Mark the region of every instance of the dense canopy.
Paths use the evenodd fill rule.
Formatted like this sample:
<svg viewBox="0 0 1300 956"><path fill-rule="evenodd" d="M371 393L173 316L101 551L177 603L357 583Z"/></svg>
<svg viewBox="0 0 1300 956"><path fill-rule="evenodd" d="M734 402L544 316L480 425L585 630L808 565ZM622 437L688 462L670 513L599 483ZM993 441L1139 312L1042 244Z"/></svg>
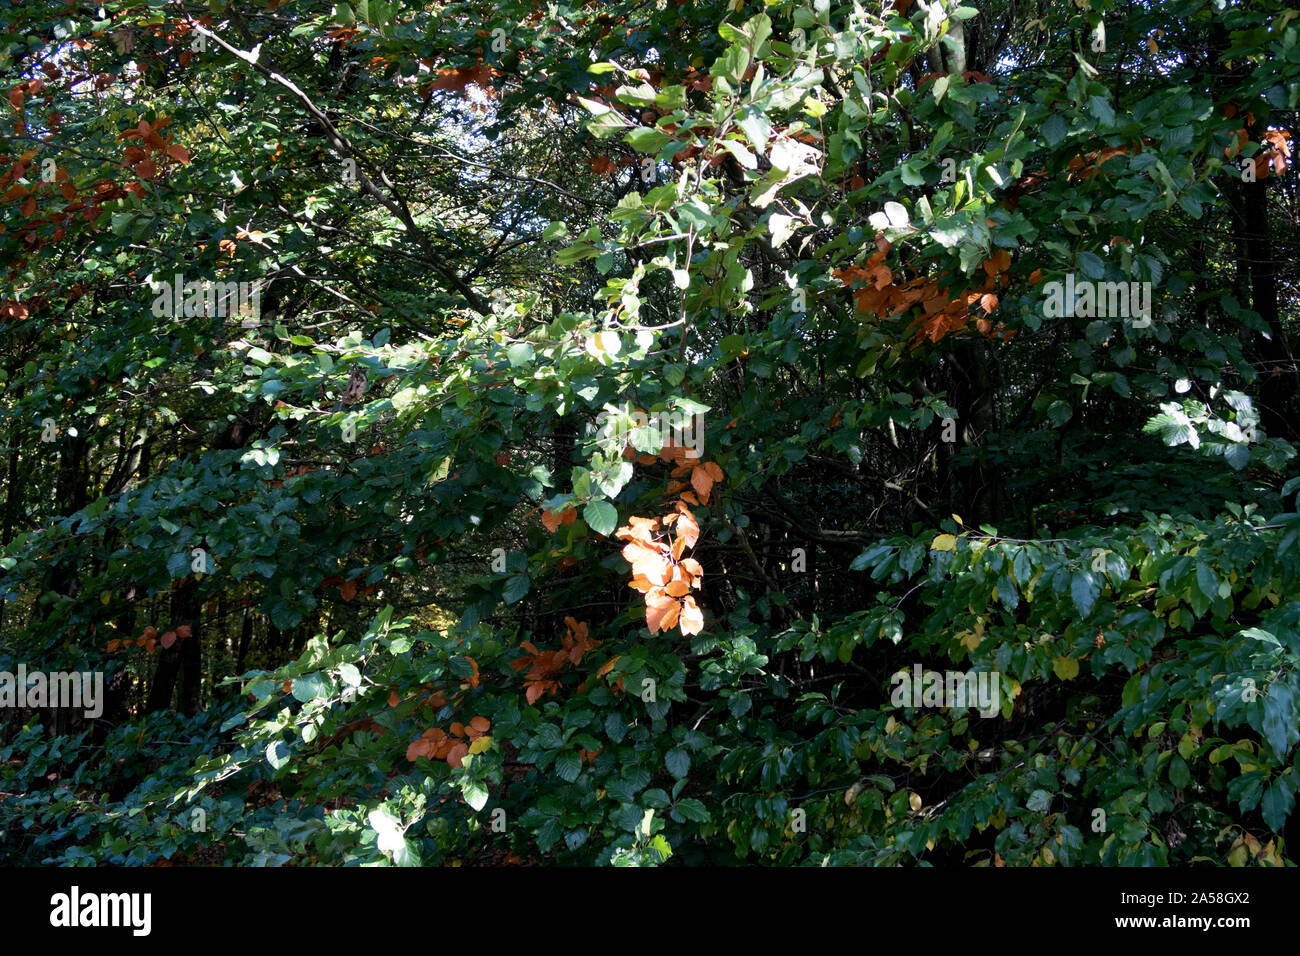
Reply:
<svg viewBox="0 0 1300 956"><path fill-rule="evenodd" d="M1283 865L1300 773L1300 524L1297 461L1300 206L1290 145L1300 93L1300 16L1278 0L1030 0L360 1L23 0L0 14L0 862L49 864L400 865L484 864ZM79 707L58 696L74 673L85 682Z"/></svg>

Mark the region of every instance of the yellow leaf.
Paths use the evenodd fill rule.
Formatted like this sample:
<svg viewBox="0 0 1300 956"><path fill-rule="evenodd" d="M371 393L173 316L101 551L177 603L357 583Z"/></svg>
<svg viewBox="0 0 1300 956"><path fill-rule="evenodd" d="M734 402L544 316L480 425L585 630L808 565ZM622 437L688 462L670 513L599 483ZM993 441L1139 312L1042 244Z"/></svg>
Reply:
<svg viewBox="0 0 1300 956"><path fill-rule="evenodd" d="M955 549L956 537L950 534L940 534L934 538L929 549L935 551L952 551Z"/></svg>
<svg viewBox="0 0 1300 956"><path fill-rule="evenodd" d="M909 797L909 805L913 811L919 811L922 806L922 800L918 793L912 792Z"/></svg>
<svg viewBox="0 0 1300 956"><path fill-rule="evenodd" d="M1248 859L1248 850L1239 836L1233 848L1228 857L1228 862L1231 867L1244 867Z"/></svg>
<svg viewBox="0 0 1300 956"><path fill-rule="evenodd" d="M963 631L958 635L959 643L969 651L975 651L983 639L973 631Z"/></svg>
<svg viewBox="0 0 1300 956"><path fill-rule="evenodd" d="M1055 674L1062 680L1069 680L1075 678L1079 672L1079 662L1073 658L1065 657L1058 657L1054 659L1053 669Z"/></svg>
<svg viewBox="0 0 1300 956"><path fill-rule="evenodd" d="M885 729L886 735L891 735L898 726L897 720L891 716L888 720Z"/></svg>
<svg viewBox="0 0 1300 956"><path fill-rule="evenodd" d="M963 522L960 516L956 514L951 514L950 516L959 526L963 526Z"/></svg>
<svg viewBox="0 0 1300 956"><path fill-rule="evenodd" d="M476 755L486 752L491 746L492 740L491 736L483 735L472 742L469 747L469 753Z"/></svg>

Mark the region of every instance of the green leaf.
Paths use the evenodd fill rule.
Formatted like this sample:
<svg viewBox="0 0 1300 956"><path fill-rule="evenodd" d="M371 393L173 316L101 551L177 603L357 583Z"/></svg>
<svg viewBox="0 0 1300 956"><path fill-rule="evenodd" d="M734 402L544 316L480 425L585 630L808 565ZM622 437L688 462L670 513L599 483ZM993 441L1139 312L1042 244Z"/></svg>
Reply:
<svg viewBox="0 0 1300 956"><path fill-rule="evenodd" d="M527 594L531 586L531 578L526 574L517 574L510 577L507 581L503 593L503 599L507 605L516 603Z"/></svg>
<svg viewBox="0 0 1300 956"><path fill-rule="evenodd" d="M580 755L575 751L567 750L558 755L555 761L555 769L560 778L569 783L575 782L581 774L582 767Z"/></svg>
<svg viewBox="0 0 1300 956"><path fill-rule="evenodd" d="M481 782L474 780L466 780L462 786L462 794L469 806L476 812L481 811L486 804L489 796L486 786Z"/></svg>
<svg viewBox="0 0 1300 956"><path fill-rule="evenodd" d="M1264 714L1262 722L1262 731L1270 746L1278 755L1285 755L1300 739L1300 715L1296 714L1294 693L1291 686L1279 679L1269 686L1266 694L1262 695Z"/></svg>
<svg viewBox="0 0 1300 956"><path fill-rule="evenodd" d="M1189 769L1185 760L1180 756L1175 755L1171 758L1168 772L1170 781L1175 787L1181 788L1185 788L1191 783L1191 775Z"/></svg>
<svg viewBox="0 0 1300 956"><path fill-rule="evenodd" d="M1105 264L1101 258L1093 252L1079 252L1078 258L1079 266L1084 275L1090 279L1097 280L1103 278L1105 271Z"/></svg>
<svg viewBox="0 0 1300 956"><path fill-rule="evenodd" d="M597 500L589 503L584 509L583 518L587 525L595 532L602 535L608 535L614 531L618 520L617 510L612 504L604 500Z"/></svg>
<svg viewBox="0 0 1300 956"><path fill-rule="evenodd" d="M1198 588L1203 595L1211 602L1218 598L1219 582L1213 570L1206 564L1202 562L1197 562L1196 569L1196 580Z"/></svg>
<svg viewBox="0 0 1300 956"><path fill-rule="evenodd" d="M708 822L711 818L710 814L703 802L694 798L683 798L676 803L674 809L683 819L701 823Z"/></svg>
<svg viewBox="0 0 1300 956"><path fill-rule="evenodd" d="M1276 833L1282 833L1295 801L1294 790L1286 776L1279 776L1264 792L1261 802L1261 810L1265 824Z"/></svg>
<svg viewBox="0 0 1300 956"><path fill-rule="evenodd" d="M691 762L689 754L684 748L674 748L665 755L665 765L671 774L677 778L683 778L688 774Z"/></svg>
<svg viewBox="0 0 1300 956"><path fill-rule="evenodd" d="M624 738L627 732L627 725L622 715L618 713L612 713L606 716L604 724L605 731L608 737L615 743L620 743Z"/></svg>
<svg viewBox="0 0 1300 956"><path fill-rule="evenodd" d="M1087 618L1091 612L1100 594L1100 584L1089 569L1082 569L1075 572L1071 581L1071 595L1076 609L1080 618Z"/></svg>
<svg viewBox="0 0 1300 956"><path fill-rule="evenodd" d="M293 679L291 690L294 697L299 701L306 702L321 698L326 697L332 692L332 683L319 674L311 674Z"/></svg>
<svg viewBox="0 0 1300 956"><path fill-rule="evenodd" d="M1109 102L1104 97L1093 95L1089 100L1088 104L1089 110L1099 121L1104 126L1115 126L1115 116L1114 111Z"/></svg>
<svg viewBox="0 0 1300 956"><path fill-rule="evenodd" d="M277 739L268 744L265 751L266 758L274 770L279 770L290 760L290 753L288 748L284 741Z"/></svg>
<svg viewBox="0 0 1300 956"><path fill-rule="evenodd" d="M534 358L534 351L532 346L528 343L513 343L507 350L507 357L512 367L518 367L531 363Z"/></svg>
<svg viewBox="0 0 1300 956"><path fill-rule="evenodd" d="M657 154L673 137L663 131L646 127L639 127L626 134L624 140L638 152L650 154Z"/></svg>
<svg viewBox="0 0 1300 956"><path fill-rule="evenodd" d="M1041 129L1044 142L1050 147L1054 147L1063 140L1066 134L1066 122L1060 114L1052 114L1044 123Z"/></svg>

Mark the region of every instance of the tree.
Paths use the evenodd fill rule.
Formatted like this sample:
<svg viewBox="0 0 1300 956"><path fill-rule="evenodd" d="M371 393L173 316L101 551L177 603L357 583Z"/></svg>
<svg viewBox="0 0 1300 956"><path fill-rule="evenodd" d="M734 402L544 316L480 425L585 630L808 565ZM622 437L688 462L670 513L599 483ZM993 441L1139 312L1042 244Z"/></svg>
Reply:
<svg viewBox="0 0 1300 956"><path fill-rule="evenodd" d="M1288 242L1278 211L1292 198L1288 117L1300 95L1299 21L1279 4L921 4L390 4L104 4L70 18L64 4L32 2L11 13L0 55L14 131L1 167L6 464L0 664L106 670L133 684L97 737L62 710L51 728L23 716L3 749L1 816L25 858L143 863L222 852L230 862L661 862L1071 864L1281 863L1288 855L1300 699L1294 449ZM206 829L166 823L201 809ZM19 840L17 820L35 812L42 824ZM60 801L34 791L54 773ZM43 729L59 746L34 754Z"/></svg>

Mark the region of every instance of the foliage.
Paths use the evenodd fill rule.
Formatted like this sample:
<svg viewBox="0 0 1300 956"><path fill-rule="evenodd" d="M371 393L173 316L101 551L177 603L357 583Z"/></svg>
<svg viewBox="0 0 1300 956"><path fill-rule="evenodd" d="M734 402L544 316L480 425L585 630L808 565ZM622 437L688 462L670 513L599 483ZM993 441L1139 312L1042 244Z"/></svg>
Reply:
<svg viewBox="0 0 1300 956"><path fill-rule="evenodd" d="M95 9L29 0L0 23L0 64L12 127L0 165L0 405L8 455L0 527L0 667L104 672L125 688L102 720L38 711L7 713L0 755L0 857L19 862L233 865L678 864L1284 865L1300 767L1300 510L1295 494L1294 243L1278 210L1295 199L1288 124L1300 98L1300 19L1276 2L1051 3L543 3L105 2ZM1000 676L995 717L951 705L896 706L890 678L915 667Z"/></svg>

